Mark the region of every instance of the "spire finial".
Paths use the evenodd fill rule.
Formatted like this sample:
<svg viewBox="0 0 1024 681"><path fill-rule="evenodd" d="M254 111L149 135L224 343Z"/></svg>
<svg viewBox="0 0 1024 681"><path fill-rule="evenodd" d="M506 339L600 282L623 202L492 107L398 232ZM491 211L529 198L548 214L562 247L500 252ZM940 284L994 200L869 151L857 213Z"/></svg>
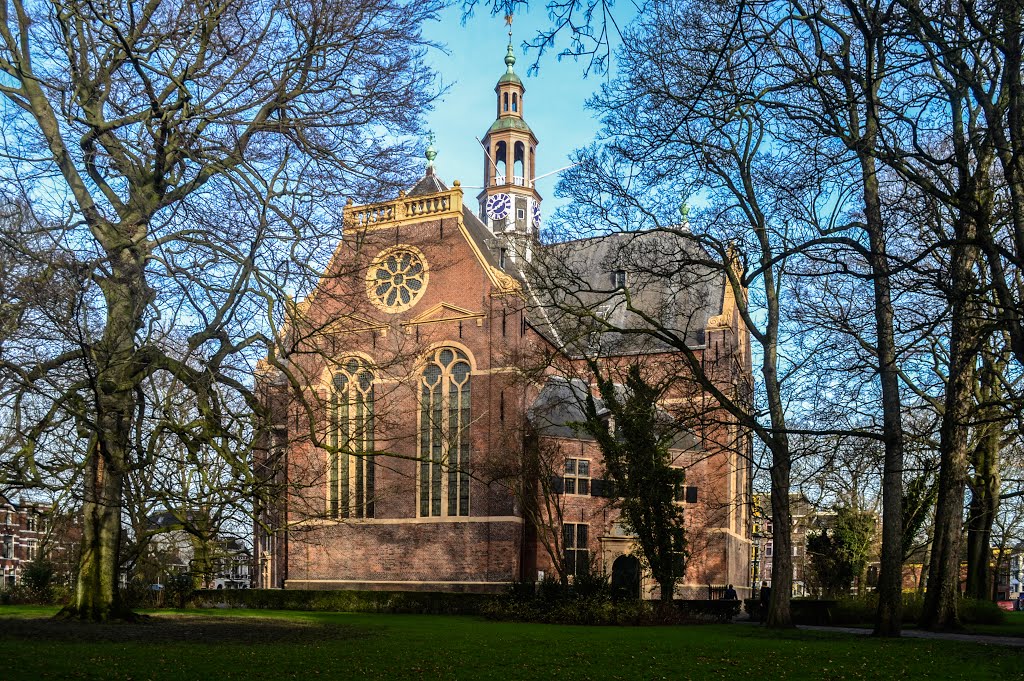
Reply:
<svg viewBox="0 0 1024 681"><path fill-rule="evenodd" d="M508 26L508 30L509 42L507 48L507 53L504 59L504 61L507 67L507 73L513 73L513 67L516 61L512 40L512 29L513 15L509 14L505 16L505 21Z"/></svg>
<svg viewBox="0 0 1024 681"><path fill-rule="evenodd" d="M684 195L683 194L681 202L679 206L679 210L682 220L681 224L685 225L688 224L688 216L690 211L690 207L688 203L688 196Z"/></svg>
<svg viewBox="0 0 1024 681"><path fill-rule="evenodd" d="M434 145L435 141L436 141L434 132L431 130L428 134L428 146L425 152L425 156L427 160L427 168L428 172L434 170L434 160L436 157L438 152Z"/></svg>

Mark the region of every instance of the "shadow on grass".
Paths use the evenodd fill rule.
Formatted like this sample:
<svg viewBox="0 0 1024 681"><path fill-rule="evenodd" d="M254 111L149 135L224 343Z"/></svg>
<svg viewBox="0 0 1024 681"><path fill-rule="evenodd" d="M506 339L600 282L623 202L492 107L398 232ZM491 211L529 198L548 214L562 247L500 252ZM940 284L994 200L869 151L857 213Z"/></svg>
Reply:
<svg viewBox="0 0 1024 681"><path fill-rule="evenodd" d="M299 643L365 638L374 635L363 629L319 621L252 618L217 617L206 615L157 615L143 617L139 621L98 624L58 618L4 618L0 627L0 640L21 640L67 642L123 642L160 644L179 642L217 645L228 643L264 644Z"/></svg>

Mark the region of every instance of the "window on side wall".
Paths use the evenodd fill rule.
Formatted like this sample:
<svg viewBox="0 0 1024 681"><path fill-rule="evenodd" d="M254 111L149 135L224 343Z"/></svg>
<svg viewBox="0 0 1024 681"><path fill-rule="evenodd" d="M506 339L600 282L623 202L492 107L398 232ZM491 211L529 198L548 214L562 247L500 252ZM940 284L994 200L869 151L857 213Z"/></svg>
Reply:
<svg viewBox="0 0 1024 681"><path fill-rule="evenodd" d="M328 458L328 516L332 518L372 518L374 514L374 377L370 366L362 359L350 358L334 374L328 403L329 423L328 441L332 448Z"/></svg>
<svg viewBox="0 0 1024 681"><path fill-rule="evenodd" d="M583 495L590 495L591 490L590 461L585 459L568 458L565 463L565 473L563 477L563 492L566 494Z"/></svg>
<svg viewBox="0 0 1024 681"><path fill-rule="evenodd" d="M588 542L589 528L586 524L565 523L563 527L563 541L566 572L571 575L585 574L590 570Z"/></svg>

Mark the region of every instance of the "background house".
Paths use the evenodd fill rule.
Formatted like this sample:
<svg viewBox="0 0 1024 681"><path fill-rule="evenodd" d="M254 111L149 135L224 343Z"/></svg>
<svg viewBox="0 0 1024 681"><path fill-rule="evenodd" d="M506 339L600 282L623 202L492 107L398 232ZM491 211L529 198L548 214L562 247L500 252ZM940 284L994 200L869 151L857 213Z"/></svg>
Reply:
<svg viewBox="0 0 1024 681"><path fill-rule="evenodd" d="M200 510L177 511L165 510L150 517L149 528L151 535L145 558L142 562L146 580L152 583L163 584L169 575L190 574L197 588L220 588L239 589L252 587L253 554L242 542L235 538L221 536L200 519L204 516Z"/></svg>
<svg viewBox="0 0 1024 681"><path fill-rule="evenodd" d="M77 569L78 551L81 538L81 528L76 516L56 513L51 505L22 499L16 502L0 496L0 568L3 586L12 586L20 584L25 567L37 559L45 559L52 565L56 579L68 581Z"/></svg>

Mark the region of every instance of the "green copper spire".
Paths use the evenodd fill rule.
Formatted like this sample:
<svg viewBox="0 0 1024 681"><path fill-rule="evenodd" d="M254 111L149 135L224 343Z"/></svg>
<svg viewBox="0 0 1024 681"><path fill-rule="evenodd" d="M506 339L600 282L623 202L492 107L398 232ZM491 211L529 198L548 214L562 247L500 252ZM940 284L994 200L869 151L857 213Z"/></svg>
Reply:
<svg viewBox="0 0 1024 681"><path fill-rule="evenodd" d="M508 36L508 43L506 55L503 60L506 65L506 72L498 79L498 86L507 83L511 83L522 86L522 82L519 77L514 71L514 65L516 61L512 37L512 15L506 15L505 20L509 27Z"/></svg>
<svg viewBox="0 0 1024 681"><path fill-rule="evenodd" d="M425 156L427 159L427 169L434 169L434 160L438 153L437 149L434 147L435 139L435 134L431 131L428 135L428 146L425 152Z"/></svg>

